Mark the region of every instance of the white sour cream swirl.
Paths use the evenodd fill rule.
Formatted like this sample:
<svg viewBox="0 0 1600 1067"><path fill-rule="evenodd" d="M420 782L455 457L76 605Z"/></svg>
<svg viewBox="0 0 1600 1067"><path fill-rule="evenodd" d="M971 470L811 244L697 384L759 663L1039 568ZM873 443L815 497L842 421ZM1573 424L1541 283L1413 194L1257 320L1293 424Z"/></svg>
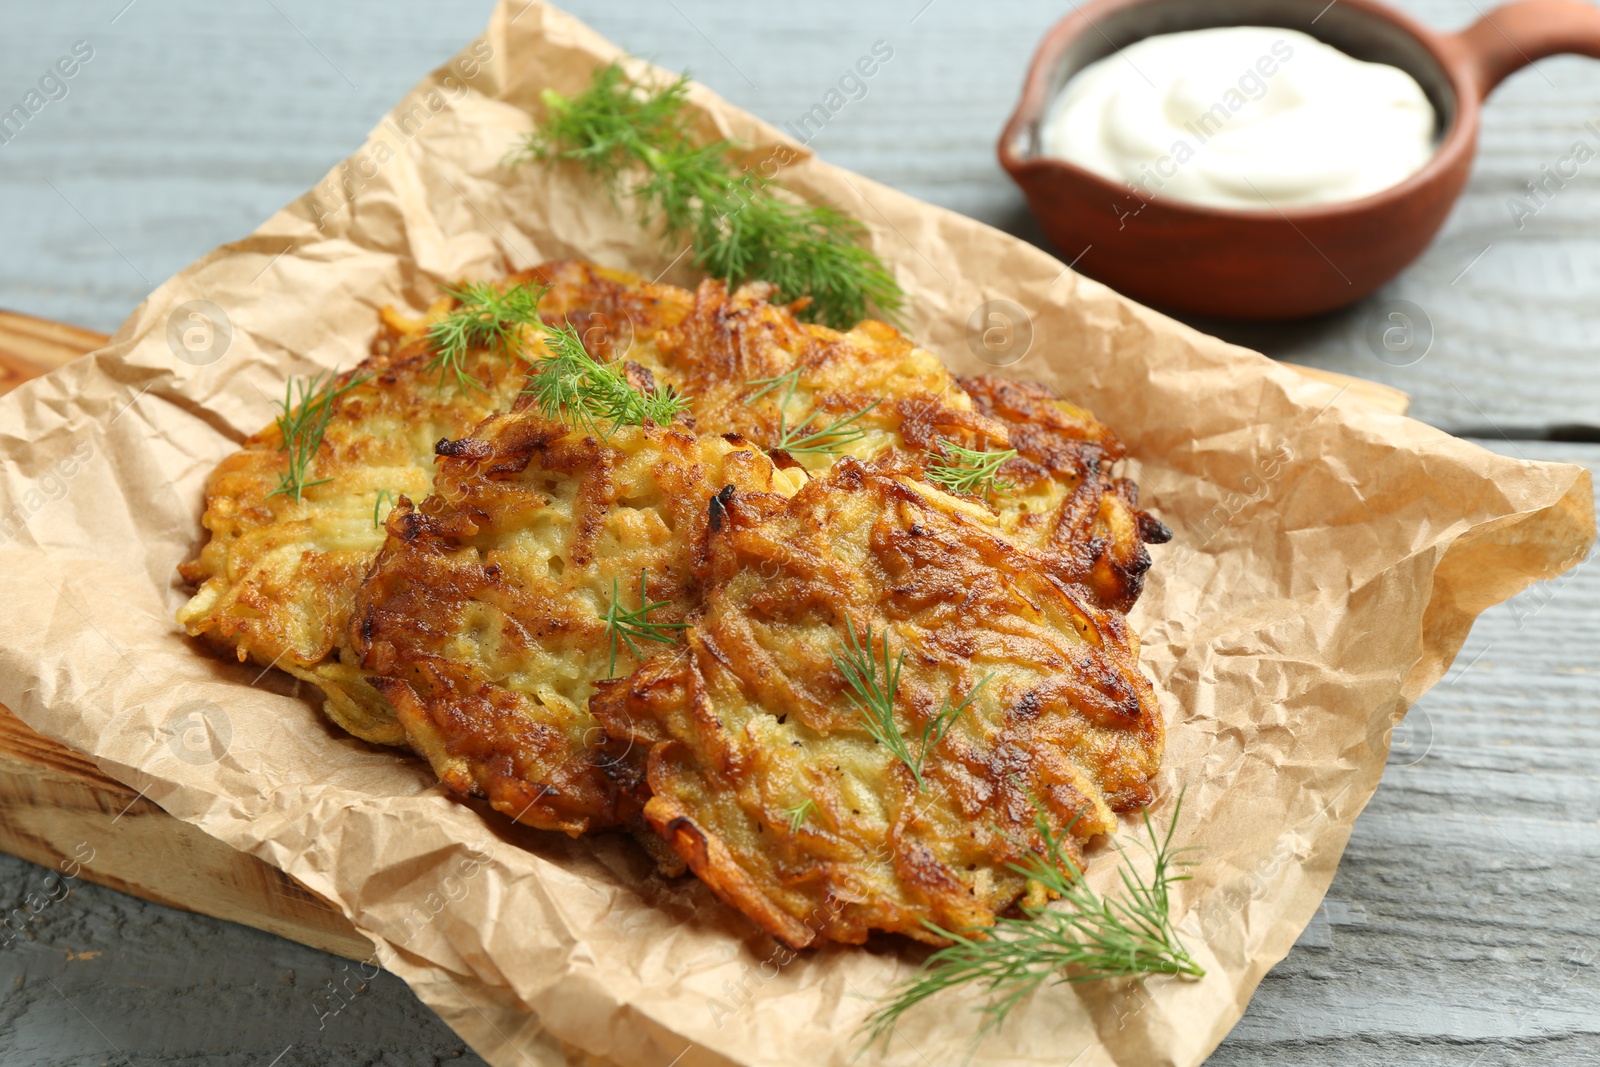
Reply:
<svg viewBox="0 0 1600 1067"><path fill-rule="evenodd" d="M1256 209L1328 203L1360 198L1399 183L1420 169L1435 151L1435 112L1416 80L1396 67L1359 61L1301 32L1272 27L1229 27L1152 36L1091 64L1072 77L1052 104L1041 132L1044 153L1073 162L1113 181L1127 183L1142 198L1160 197L1219 207Z"/></svg>

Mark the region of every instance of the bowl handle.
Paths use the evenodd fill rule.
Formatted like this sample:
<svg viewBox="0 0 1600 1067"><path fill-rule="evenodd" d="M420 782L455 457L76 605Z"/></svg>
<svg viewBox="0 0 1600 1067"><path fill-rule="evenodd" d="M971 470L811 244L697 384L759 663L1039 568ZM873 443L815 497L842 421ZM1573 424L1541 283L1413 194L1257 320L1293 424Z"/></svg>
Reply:
<svg viewBox="0 0 1600 1067"><path fill-rule="evenodd" d="M1454 38L1472 73L1481 101L1507 76L1539 59L1558 54L1573 53L1600 59L1600 9L1580 0L1518 0L1493 9Z"/></svg>

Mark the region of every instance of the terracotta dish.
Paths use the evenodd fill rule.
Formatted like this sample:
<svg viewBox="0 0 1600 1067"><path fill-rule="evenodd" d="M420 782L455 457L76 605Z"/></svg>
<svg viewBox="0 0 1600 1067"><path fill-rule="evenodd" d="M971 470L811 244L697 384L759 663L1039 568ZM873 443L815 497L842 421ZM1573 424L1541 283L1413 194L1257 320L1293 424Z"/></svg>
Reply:
<svg viewBox="0 0 1600 1067"><path fill-rule="evenodd" d="M1418 256L1438 231L1467 179L1476 146L1481 102L1508 75L1542 57L1569 52L1600 58L1600 9L1576 0L1522 0L1495 9L1460 34L1435 33L1402 13L1370 0L1092 0L1051 28L1032 62L1021 101L999 140L999 161L1021 187L1043 230L1084 272L1137 299L1173 311L1252 319L1282 319L1321 313L1353 303L1383 285ZM1359 59L1389 63L1413 75L1434 105L1439 120L1437 153L1417 174L1377 194L1342 203L1259 210L1216 208L1135 195L1130 188L1067 162L1039 155L1039 126L1052 99L1069 78L1088 64L1146 36L1229 25L1281 26L1303 31Z"/></svg>

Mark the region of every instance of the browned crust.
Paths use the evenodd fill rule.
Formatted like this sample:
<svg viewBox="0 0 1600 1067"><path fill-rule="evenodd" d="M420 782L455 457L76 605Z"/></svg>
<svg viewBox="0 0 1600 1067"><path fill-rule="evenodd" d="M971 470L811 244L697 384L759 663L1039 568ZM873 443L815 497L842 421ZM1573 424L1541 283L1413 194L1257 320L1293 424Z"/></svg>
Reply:
<svg viewBox="0 0 1600 1067"><path fill-rule="evenodd" d="M1111 465L1126 455L1116 435L1085 410L1061 400L1043 385L984 375L957 379L960 386L972 399L977 410L1005 426L1010 447L1019 455L1003 467L1001 475L1026 490L1049 484L1062 493L1059 502L1047 515L1009 516L1011 529L1064 581L1084 585L1103 604L1123 613L1130 610L1142 591L1145 574L1151 562L1145 543L1166 543L1172 534L1158 519L1138 508L1138 486L1129 479L1111 476Z"/></svg>
<svg viewBox="0 0 1600 1067"><path fill-rule="evenodd" d="M1113 813L1146 802L1162 748L1162 723L1151 686L1138 670L1135 638L1123 619L1047 573L1032 557L942 494L916 487L912 467L873 468L846 459L787 501L765 494L735 494L721 504L722 518L712 537L704 609L688 635L684 654L657 657L590 703L614 743L650 747L646 817L715 893L773 935L798 948L822 938L858 944L876 929L936 942L925 921L951 930L987 925L1027 888L1007 866L1041 843L1032 827L1036 800L1054 830L1077 842L1114 828ZM905 735L914 739L947 695L958 702L986 672L994 677L925 764L926 790L869 738L828 653L842 647L845 616L861 631L890 632L907 656L895 713ZM810 799L817 811L795 830L789 823L796 798Z"/></svg>
<svg viewBox="0 0 1600 1067"><path fill-rule="evenodd" d="M463 435L488 413L513 401L526 372L487 352L472 358L465 369L488 385L484 391L438 388L425 335L426 319L406 320L387 310L368 359L337 377L341 387L361 375L365 380L342 394L309 474L313 481L300 501L277 491L288 464L276 422L257 433L219 464L208 479L203 524L211 535L198 557L179 566L179 573L197 592L178 616L188 632L225 656L283 669L323 689L329 716L354 734L379 743L400 744L404 739L391 711L353 667L346 635L356 593L384 537L370 517L379 506L379 492L426 494L432 475L432 446L437 437Z"/></svg>
<svg viewBox="0 0 1600 1067"><path fill-rule="evenodd" d="M565 323L574 326L589 353L603 362L627 358L632 345L651 346L660 332L678 325L693 303L691 293L678 287L651 283L630 272L607 269L579 260L548 261L519 276L550 287L540 304L540 312L549 326Z"/></svg>
<svg viewBox="0 0 1600 1067"><path fill-rule="evenodd" d="M649 824L687 864L689 868L723 901L753 920L763 929L795 949L810 947L816 939L817 931L774 905L758 882L745 874L737 859L718 837L707 837L683 808L656 795L647 802L644 813Z"/></svg>
<svg viewBox="0 0 1600 1067"><path fill-rule="evenodd" d="M565 262L542 265L535 273L554 285L543 307L550 321L568 320L604 345L620 337L634 340L635 367L691 398L694 423L707 433L733 431L770 450L781 444L785 413L790 426L814 412L818 426L877 404L857 425L875 431L845 453L867 461L898 451L925 464L941 460L944 439L969 448L1018 450L1000 474L1022 491L986 499L1011 535L1030 548L1064 581L1084 586L1100 604L1125 612L1137 601L1151 560L1144 544L1165 542L1172 535L1157 519L1138 508L1138 486L1111 473L1126 452L1114 433L1086 410L1059 399L1042 385L986 375L957 378L892 326L868 320L845 332L797 320L790 306L771 303L771 287L758 282L731 292L717 280L704 281L693 293L585 264ZM760 382L794 372L803 401L782 412L775 393L759 396ZM836 455L816 454L780 458L816 473L825 471Z"/></svg>
<svg viewBox="0 0 1600 1067"><path fill-rule="evenodd" d="M609 670L612 642L603 612L613 598L635 608L639 577L646 574L654 624L681 623L698 600L711 498L726 485L771 492L773 467L744 443L654 427L619 429L608 442L585 436L521 403L517 411L487 419L470 438L440 442L436 492L419 507L400 506L389 519L387 541L360 593L353 638L375 686L393 701L407 737L453 791L487 798L493 807L527 824L574 834L624 824L638 816L644 750L634 760L601 752L605 736L588 712L589 698ZM616 670L623 675L666 646L642 639L616 643Z"/></svg>
<svg viewBox="0 0 1600 1067"><path fill-rule="evenodd" d="M731 292L713 280L692 292L568 260L509 277L551 285L540 310L548 323L571 322L596 357L621 360L635 389L675 388L693 403L680 427L642 429L631 443L583 438L514 401L521 376L489 356L471 368L495 384L489 395L453 398L431 386L424 325L389 313L362 371L373 377L341 400L321 472L354 500L368 467L405 461L420 477L387 522L383 551L297 552L291 565L251 569L244 539L298 523L271 494L283 464L273 426L217 467L207 492L210 545L180 572L214 596L185 620L193 633L238 658L276 663L325 689L334 719L369 740L409 741L448 786L531 825L573 834L621 826L654 833L722 898L789 945L860 941L879 929L937 942L926 921L950 930L986 925L1027 888L1006 866L1035 846L1034 804L1076 844L1113 827L1113 814L1147 802L1162 748L1161 720L1126 619L1165 527L1138 507L1137 486L1111 472L1125 451L1109 428L1039 385L985 376L957 379L891 326L868 321L847 332L802 323L760 283ZM971 693L985 672L998 677L926 763L930 802L904 766L874 751L827 652L840 646L844 618L892 632L910 655L897 717L913 738L947 699ZM622 654L617 679L605 679L595 585L647 571L658 620L690 623L681 647ZM1017 489L995 497L950 497L926 481L944 442L1019 453L1000 473ZM856 424L868 432L837 455L781 450L783 426L850 415L878 401ZM390 427L442 426L434 455L394 455ZM520 532L541 521L559 531L560 568L532 550ZM793 830L783 795L815 797L819 814ZM795 374L796 400L786 408L760 381ZM559 676L572 683L553 697L534 683ZM794 756L790 727L805 731L804 755Z"/></svg>

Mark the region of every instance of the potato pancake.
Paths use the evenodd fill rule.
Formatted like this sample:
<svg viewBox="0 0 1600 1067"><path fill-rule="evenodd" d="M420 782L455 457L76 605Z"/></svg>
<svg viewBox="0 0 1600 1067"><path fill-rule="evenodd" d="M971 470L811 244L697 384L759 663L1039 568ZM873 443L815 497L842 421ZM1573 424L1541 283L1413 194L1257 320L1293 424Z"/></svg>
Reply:
<svg viewBox="0 0 1600 1067"><path fill-rule="evenodd" d="M625 355L688 398L697 427L708 432L736 432L772 451L783 451L811 472L823 472L841 455L871 460L891 448L930 449L939 434L963 433L997 441L1005 440L1005 426L979 415L936 355L916 347L892 326L867 319L847 333L799 321L790 306L771 303L772 286L752 282L730 294L719 281L705 281L695 293L578 263L560 262L543 265L531 274L552 284L541 310L550 321L567 321L590 338L622 339L631 345Z"/></svg>
<svg viewBox="0 0 1600 1067"><path fill-rule="evenodd" d="M1017 451L996 473L1013 490L983 496L1006 530L1031 550L1062 580L1085 585L1099 603L1126 612L1138 598L1151 559L1144 545L1171 539L1163 524L1137 509L1137 485L1110 470L1126 454L1116 436L1085 410L1057 399L1044 386L988 376L955 379L934 354L916 346L891 325L868 320L845 332L798 321L789 306L770 303L772 287L754 282L730 294L719 281L706 281L693 293L580 263L558 262L530 272L553 286L540 310L552 321L570 321L590 342L621 344L631 359L688 398L696 423L702 431L739 433L773 452L783 466L793 463L820 474L843 455L870 461L900 450L928 466L948 460L944 442L979 451Z"/></svg>
<svg viewBox="0 0 1600 1067"><path fill-rule="evenodd" d="M985 925L1033 888L1009 866L1039 847L1036 812L1080 860L1082 842L1116 827L1116 814L1147 802L1162 752L1162 721L1124 614L1139 596L1152 544L1171 535L1138 507L1137 486L1112 471L1125 453L1112 431L1039 385L983 376L959 379L890 325L866 320L846 332L804 323L762 283L682 289L569 260L522 272L480 292L486 329L505 330L494 299L528 283L549 287L539 299L518 288L520 323L500 350L465 347L459 365L442 367L431 331L456 305L443 299L418 320L388 310L370 359L329 383L326 424L295 479L293 443L278 424L253 436L210 477L204 521L212 539L181 574L200 588L178 616L189 632L237 658L280 668L323 689L328 716L359 738L414 747L448 787L534 827L576 834L625 827L694 870L718 895L794 948L825 939L859 944L875 929L938 943L927 922L952 931ZM987 478L952 482L949 465L997 455ZM545 350L534 313L563 341ZM607 392L586 416L583 383ZM555 367L586 367L568 382Z"/></svg>
<svg viewBox="0 0 1600 1067"><path fill-rule="evenodd" d="M1147 802L1162 752L1163 724L1150 684L1138 670L1138 640L1119 613L1096 606L1083 588L1062 582L1009 540L1000 521L978 502L949 495L921 480L915 463L876 466L846 458L788 498L737 491L717 497L711 514L705 606L691 621L684 648L652 658L628 679L603 684L590 707L620 751L648 749L646 819L718 895L793 948L826 939L859 944L876 928L938 943L924 920L955 930L985 925L1029 889L1008 866L1042 845L1033 826L1036 809L1073 844L1114 829L1115 814ZM844 664L865 649L894 725L879 737L869 728L871 705L852 684Z"/></svg>
<svg viewBox="0 0 1600 1067"><path fill-rule="evenodd" d="M325 711L334 722L358 737L384 744L404 744L404 734L388 706L355 665L346 634L356 592L385 537L381 516L403 495L422 500L431 490L435 442L464 435L487 415L507 408L523 387L527 365L487 351L473 352L461 368L482 386L465 388L429 366L433 356L425 331L455 303L443 299L422 319L408 319L387 308L369 359L334 380L330 416L299 495L282 489L292 467L277 423L246 439L241 449L223 460L208 479L203 524L211 536L198 558L179 567L182 577L199 588L176 617L188 632L227 656L281 669L320 688L326 698Z"/></svg>
<svg viewBox="0 0 1600 1067"><path fill-rule="evenodd" d="M604 441L543 417L527 396L511 414L490 417L466 439L440 443L434 494L417 507L398 507L388 521L388 538L361 593L355 616L365 670L394 707L409 740L449 788L464 795L485 796L493 807L524 823L574 835L627 822L638 810L639 759L597 757L604 737L587 706L598 682L631 673L642 661L679 640L687 613L697 605L711 502L717 493L791 494L792 486L760 450L733 435L697 435L679 427L619 426Z"/></svg>

